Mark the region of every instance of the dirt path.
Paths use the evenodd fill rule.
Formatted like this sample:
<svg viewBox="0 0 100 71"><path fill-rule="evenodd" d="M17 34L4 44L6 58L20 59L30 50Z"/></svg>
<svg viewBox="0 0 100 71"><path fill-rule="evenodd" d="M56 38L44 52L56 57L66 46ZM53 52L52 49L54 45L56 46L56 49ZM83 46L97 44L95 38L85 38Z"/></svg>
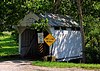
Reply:
<svg viewBox="0 0 100 71"><path fill-rule="evenodd" d="M4 61L0 62L0 71L100 71L98 70L87 70L83 69L71 68L49 68L45 67L33 66L31 65L31 61L29 61L23 60L25 61L21 60L13 60L9 61Z"/></svg>

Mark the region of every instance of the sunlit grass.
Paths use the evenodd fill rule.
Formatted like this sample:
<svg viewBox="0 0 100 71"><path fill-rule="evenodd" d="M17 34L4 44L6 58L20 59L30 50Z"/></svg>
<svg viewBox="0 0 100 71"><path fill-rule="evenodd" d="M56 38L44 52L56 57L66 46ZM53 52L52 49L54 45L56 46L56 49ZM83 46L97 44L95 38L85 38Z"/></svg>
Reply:
<svg viewBox="0 0 100 71"><path fill-rule="evenodd" d="M100 69L100 64L86 64L78 63L74 63L60 62L53 62L39 61L33 61L32 64L38 66L50 67L63 68L70 68L74 67L79 68L92 69Z"/></svg>
<svg viewBox="0 0 100 71"><path fill-rule="evenodd" d="M11 32L3 32L3 35L0 35L0 56L5 56L9 55L18 54L18 46L11 36Z"/></svg>

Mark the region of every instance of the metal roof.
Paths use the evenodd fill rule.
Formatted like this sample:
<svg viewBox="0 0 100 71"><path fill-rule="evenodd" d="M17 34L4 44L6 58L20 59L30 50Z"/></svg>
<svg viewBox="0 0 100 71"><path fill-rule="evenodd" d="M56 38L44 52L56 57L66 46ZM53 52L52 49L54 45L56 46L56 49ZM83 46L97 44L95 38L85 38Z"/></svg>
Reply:
<svg viewBox="0 0 100 71"><path fill-rule="evenodd" d="M73 27L79 27L79 24L74 21L71 17L66 15L66 16L61 15L57 14L47 13L46 14L42 15L44 14L40 14L40 17L47 19L46 18L48 19L48 24L51 26L60 26L71 27L75 26Z"/></svg>

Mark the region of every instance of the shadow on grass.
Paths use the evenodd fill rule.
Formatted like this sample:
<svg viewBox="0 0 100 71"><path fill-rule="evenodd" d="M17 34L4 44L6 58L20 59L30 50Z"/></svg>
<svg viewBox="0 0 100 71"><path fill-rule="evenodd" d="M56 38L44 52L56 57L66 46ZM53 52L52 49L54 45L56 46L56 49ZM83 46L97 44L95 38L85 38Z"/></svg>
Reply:
<svg viewBox="0 0 100 71"><path fill-rule="evenodd" d="M9 42L5 41L6 42L1 42L0 45L2 47L9 46L10 47L17 46L17 43L13 42L14 41Z"/></svg>
<svg viewBox="0 0 100 71"><path fill-rule="evenodd" d="M18 48L17 47L15 48L1 48L0 51L0 56L7 56L15 54L18 54Z"/></svg>
<svg viewBox="0 0 100 71"><path fill-rule="evenodd" d="M1 47L5 47L8 46L9 47L18 46L18 45L14 40L14 39L10 37L10 34L9 36L5 37L7 36L0 38L0 45Z"/></svg>
<svg viewBox="0 0 100 71"><path fill-rule="evenodd" d="M0 51L0 63L1 61L10 60L19 59L18 48L1 48Z"/></svg>
<svg viewBox="0 0 100 71"><path fill-rule="evenodd" d="M16 54L14 55L2 56L0 56L0 62L2 62L10 60L20 60L21 59L19 54Z"/></svg>
<svg viewBox="0 0 100 71"><path fill-rule="evenodd" d="M9 37L2 37L1 41L13 41L13 38L12 38L8 36Z"/></svg>

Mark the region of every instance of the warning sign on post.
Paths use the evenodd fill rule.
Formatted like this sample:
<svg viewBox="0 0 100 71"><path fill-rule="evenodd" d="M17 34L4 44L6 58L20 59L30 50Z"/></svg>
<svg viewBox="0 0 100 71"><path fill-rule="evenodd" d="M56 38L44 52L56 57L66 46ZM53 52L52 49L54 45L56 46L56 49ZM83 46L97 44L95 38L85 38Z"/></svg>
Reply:
<svg viewBox="0 0 100 71"><path fill-rule="evenodd" d="M54 37L50 34L48 34L44 39L44 41L48 44L46 45L50 46L56 41Z"/></svg>

